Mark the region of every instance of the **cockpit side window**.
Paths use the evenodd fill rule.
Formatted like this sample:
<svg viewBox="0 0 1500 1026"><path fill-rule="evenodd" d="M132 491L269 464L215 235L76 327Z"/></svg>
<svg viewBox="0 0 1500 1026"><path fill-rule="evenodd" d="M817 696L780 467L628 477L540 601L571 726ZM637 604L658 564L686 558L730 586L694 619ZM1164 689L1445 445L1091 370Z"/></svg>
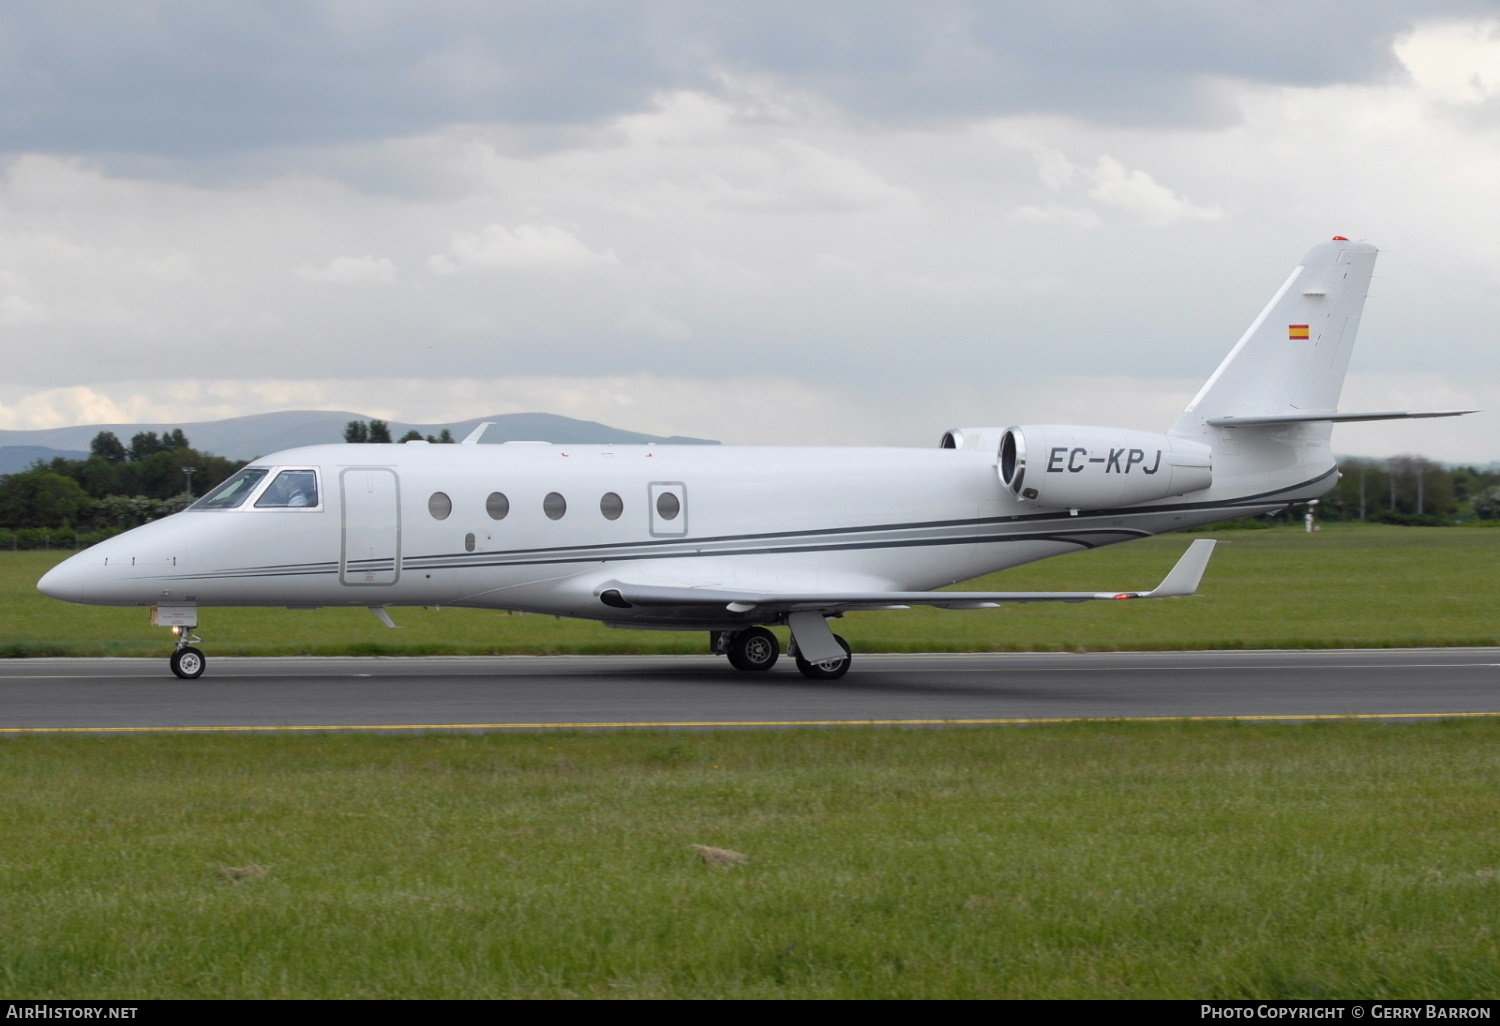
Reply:
<svg viewBox="0 0 1500 1026"><path fill-rule="evenodd" d="M191 506L190 510L216 510L235 509L242 505L269 471L263 468L245 468L229 478Z"/></svg>
<svg viewBox="0 0 1500 1026"><path fill-rule="evenodd" d="M301 508L316 507L319 503L317 476L316 471L310 469L282 470L254 503L256 508Z"/></svg>

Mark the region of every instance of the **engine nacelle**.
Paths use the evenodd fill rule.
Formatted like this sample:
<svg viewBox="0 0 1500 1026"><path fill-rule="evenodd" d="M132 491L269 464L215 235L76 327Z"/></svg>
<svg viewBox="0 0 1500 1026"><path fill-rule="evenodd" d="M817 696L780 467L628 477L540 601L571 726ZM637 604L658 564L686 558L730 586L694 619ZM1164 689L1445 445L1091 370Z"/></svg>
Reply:
<svg viewBox="0 0 1500 1026"><path fill-rule="evenodd" d="M1043 507L1061 509L1103 509L1138 504L1208 488L1212 482L1212 449L1206 445L1160 434L1122 429L1068 425L1027 425L1008 428L1000 439L998 469L1001 482L1023 500Z"/></svg>
<svg viewBox="0 0 1500 1026"><path fill-rule="evenodd" d="M979 451L997 452L1000 441L1006 429L998 427L967 427L952 429L944 433L939 444L939 448Z"/></svg>

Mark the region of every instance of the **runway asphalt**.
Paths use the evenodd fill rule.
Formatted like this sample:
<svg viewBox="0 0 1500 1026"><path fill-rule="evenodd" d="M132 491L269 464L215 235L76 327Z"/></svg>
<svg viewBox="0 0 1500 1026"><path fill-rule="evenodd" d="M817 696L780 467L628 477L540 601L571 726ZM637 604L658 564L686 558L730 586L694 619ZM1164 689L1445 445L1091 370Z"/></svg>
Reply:
<svg viewBox="0 0 1500 1026"><path fill-rule="evenodd" d="M1500 714L1500 648L1382 650L1177 652L1084 654L857 654L855 668L839 682L810 682L784 660L768 673L739 673L715 657L214 658L204 677L189 682L172 677L164 659L29 659L0 661L0 732L517 729L706 728L877 723L921 725L1043 722L1060 720L1184 718L1304 719L1321 717L1410 718Z"/></svg>

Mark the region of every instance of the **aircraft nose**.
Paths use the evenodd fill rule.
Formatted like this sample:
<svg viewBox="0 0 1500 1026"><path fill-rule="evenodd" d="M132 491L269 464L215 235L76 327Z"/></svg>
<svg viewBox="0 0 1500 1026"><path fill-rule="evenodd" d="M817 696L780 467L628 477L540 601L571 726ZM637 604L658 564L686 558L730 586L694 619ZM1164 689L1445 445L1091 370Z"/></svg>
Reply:
<svg viewBox="0 0 1500 1026"><path fill-rule="evenodd" d="M47 572L37 583L38 590L45 595L57 599L74 602L88 602L90 594L90 582L93 575L89 573L90 567L89 562L81 558L81 553L68 558Z"/></svg>
<svg viewBox="0 0 1500 1026"><path fill-rule="evenodd" d="M151 604L174 597L172 578L186 570L187 543L180 524L173 518L152 522L101 542L66 559L44 575L37 583L38 590L49 597L82 604L125 605Z"/></svg>

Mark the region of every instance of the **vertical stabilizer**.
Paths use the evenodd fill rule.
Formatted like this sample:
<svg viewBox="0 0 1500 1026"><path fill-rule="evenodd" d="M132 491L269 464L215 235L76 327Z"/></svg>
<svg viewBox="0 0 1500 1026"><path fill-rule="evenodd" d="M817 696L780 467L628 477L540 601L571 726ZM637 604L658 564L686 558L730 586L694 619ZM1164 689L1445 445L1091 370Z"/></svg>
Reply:
<svg viewBox="0 0 1500 1026"><path fill-rule="evenodd" d="M1263 310L1177 421L1172 433L1191 437L1203 434L1208 418L1318 412L1330 412L1336 409L1371 276L1377 249L1367 244L1337 239L1313 248Z"/></svg>

